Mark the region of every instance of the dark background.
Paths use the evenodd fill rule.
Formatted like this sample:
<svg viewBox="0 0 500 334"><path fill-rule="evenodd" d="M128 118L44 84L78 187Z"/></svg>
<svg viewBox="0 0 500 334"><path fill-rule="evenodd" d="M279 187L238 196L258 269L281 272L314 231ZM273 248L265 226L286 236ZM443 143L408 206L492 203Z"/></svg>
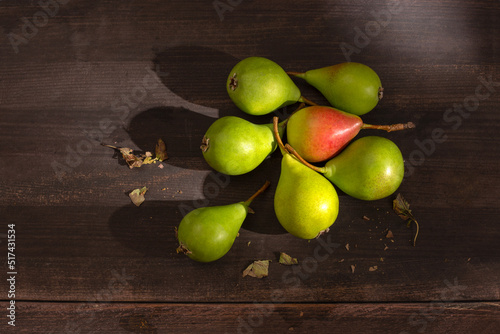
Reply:
<svg viewBox="0 0 500 334"><path fill-rule="evenodd" d="M7 326L8 284L1 278L1 332L116 333L269 333L357 332L406 333L453 332L497 333L500 315L499 135L498 130L500 95L500 1L100 1L18 1L0 1L0 242L2 270L7 278L7 224L16 224L16 327ZM227 178L211 171L198 149L204 133L217 116L236 115L258 123L269 122L272 115L250 118L232 104L223 86L230 70L239 60L249 56L266 56L290 71L302 71L348 61L366 63L378 73L385 89L383 101L362 119L367 123L384 124L413 121L417 129L393 133L375 133L395 141L402 151L408 171L399 191L409 202L421 228L416 248L411 243L416 227L409 227L392 210L392 197L367 203L340 194L340 215L329 233L320 240L304 241L285 233L273 213L273 197L279 176L281 155L278 151L250 174ZM186 211L198 206L227 204L248 198L267 179L272 186L251 205L256 213L248 217L231 251L217 262L202 265L176 253L175 229ZM162 169L153 164L130 170L113 150L100 146L99 142L151 152L159 136L166 142L169 158ZM242 277L242 271L254 260L271 259L268 278ZM144 204L135 208L126 193L143 186L149 187ZM296 79L304 95L321 104L327 102L315 89ZM278 252L285 252L299 259L300 266L288 267L278 264ZM359 136L375 134L374 130L364 130ZM280 111L281 117L291 112L292 107ZM389 229L395 238L385 238Z"/></svg>

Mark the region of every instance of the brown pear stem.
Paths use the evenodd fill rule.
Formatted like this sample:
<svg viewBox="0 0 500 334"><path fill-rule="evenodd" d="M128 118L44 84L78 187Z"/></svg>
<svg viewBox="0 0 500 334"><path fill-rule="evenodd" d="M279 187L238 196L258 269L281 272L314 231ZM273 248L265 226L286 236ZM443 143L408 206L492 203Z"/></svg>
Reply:
<svg viewBox="0 0 500 334"><path fill-rule="evenodd" d="M416 246L416 242L419 232L419 225L417 221L413 219L411 220L415 223L416 227L416 233L414 237L413 244L414 248Z"/></svg>
<svg viewBox="0 0 500 334"><path fill-rule="evenodd" d="M397 131L406 129L415 128L415 124L412 122L406 122L408 123L403 123L388 125L379 125L363 124L361 128L364 129L373 129L384 130L388 132Z"/></svg>
<svg viewBox="0 0 500 334"><path fill-rule="evenodd" d="M298 101L300 102L304 102L309 105L314 106L318 106L320 105L308 99L303 96L301 96Z"/></svg>
<svg viewBox="0 0 500 334"><path fill-rule="evenodd" d="M286 71L287 74L293 76L299 76L305 74L301 72L287 71Z"/></svg>
<svg viewBox="0 0 500 334"><path fill-rule="evenodd" d="M292 146L291 147L288 143L285 145L285 149L290 152L290 154L294 155L298 160L306 166L317 172L322 173L322 174L325 173L325 169L313 165L308 162L295 151Z"/></svg>
<svg viewBox="0 0 500 334"><path fill-rule="evenodd" d="M255 193L248 199L244 202L247 205L249 205L256 197L262 193L269 187L270 183L270 181L266 181L264 185Z"/></svg>
<svg viewBox="0 0 500 334"><path fill-rule="evenodd" d="M276 140L280 149L286 152L287 153L289 153L286 149L283 143L279 134L278 127L279 122L279 118L276 116L274 116L273 119L273 132Z"/></svg>

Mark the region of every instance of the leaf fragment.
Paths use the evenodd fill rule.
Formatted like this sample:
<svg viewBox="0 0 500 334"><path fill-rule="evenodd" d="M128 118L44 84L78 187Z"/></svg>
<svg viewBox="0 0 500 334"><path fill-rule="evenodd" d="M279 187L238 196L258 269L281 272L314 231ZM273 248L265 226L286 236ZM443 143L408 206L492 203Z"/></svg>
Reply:
<svg viewBox="0 0 500 334"><path fill-rule="evenodd" d="M285 265L294 265L298 264L298 260L297 258L293 258L289 255L283 252L280 253L279 263Z"/></svg>
<svg viewBox="0 0 500 334"><path fill-rule="evenodd" d="M350 265L351 271L353 274L354 274L356 266L357 265Z"/></svg>
<svg viewBox="0 0 500 334"><path fill-rule="evenodd" d="M413 215L410 209L410 204L405 200L403 196L399 193L393 201L393 209L396 214L402 219L407 221L407 225L409 228L412 222L416 225L416 232L413 241L413 246L415 246L416 242L419 232L419 225L417 221Z"/></svg>
<svg viewBox="0 0 500 334"><path fill-rule="evenodd" d="M159 138L155 148L155 156L157 160L161 162L169 158L168 157L166 150L166 146L164 142L161 138Z"/></svg>
<svg viewBox="0 0 500 334"><path fill-rule="evenodd" d="M134 189L131 193L130 191L129 196L131 200L136 206L140 206L144 201L145 200L145 196L144 196L148 189L147 187L141 187L143 188Z"/></svg>
<svg viewBox="0 0 500 334"><path fill-rule="evenodd" d="M369 267L369 270L370 272L375 271L378 269L378 266L371 266L373 267Z"/></svg>
<svg viewBox="0 0 500 334"><path fill-rule="evenodd" d="M130 168L140 167L144 164L152 164L158 161L162 161L168 158L166 151L166 146L162 139L159 139L155 149L155 158L150 151L145 152L145 154L137 155L133 153L133 150L127 147L119 147L102 143L100 145L114 149L120 152L123 158L129 167Z"/></svg>
<svg viewBox="0 0 500 334"><path fill-rule="evenodd" d="M243 272L243 273L242 277L249 276L259 278L267 277L268 275L269 262L271 262L271 260L258 260L256 261L255 261L246 268Z"/></svg>

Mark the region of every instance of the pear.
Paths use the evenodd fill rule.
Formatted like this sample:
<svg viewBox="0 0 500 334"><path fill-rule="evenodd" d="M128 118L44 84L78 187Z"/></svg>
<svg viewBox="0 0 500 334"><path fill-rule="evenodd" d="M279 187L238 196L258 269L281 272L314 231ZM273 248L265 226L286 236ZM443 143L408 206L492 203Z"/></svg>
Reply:
<svg viewBox="0 0 500 334"><path fill-rule="evenodd" d="M306 239L313 239L328 231L330 226L334 223L338 215L339 207L339 201L336 190L328 180L305 165L289 153L287 152L278 136L277 136L283 155L281 166L281 172L274 198L274 207L276 216L281 225L291 234L299 238ZM277 118L275 118L276 130L277 133Z"/></svg>
<svg viewBox="0 0 500 334"><path fill-rule="evenodd" d="M352 62L348 62L335 65L307 71L305 73L291 72L286 73L305 79L306 82L313 86L321 92L329 102L333 106L341 110L357 115L362 115L367 113L372 110L383 96L383 90L380 78L374 70L364 64Z"/></svg>
<svg viewBox="0 0 500 334"><path fill-rule="evenodd" d="M252 115L265 115L279 108L298 102L314 103L301 96L300 90L282 68L276 63L266 58L260 57L248 57L237 63L231 71L227 79L226 85L227 91L231 99L240 110Z"/></svg>
<svg viewBox="0 0 500 334"><path fill-rule="evenodd" d="M192 259L201 262L211 262L219 259L225 255L231 248L246 217L249 212L253 212L249 207L252 201L271 184L267 181L259 190L246 201L227 205L198 208L190 212L182 219L177 230L177 236L179 243L176 253L183 253Z"/></svg>
<svg viewBox="0 0 500 334"><path fill-rule="evenodd" d="M308 162L320 162L328 160L335 156L339 152L358 134L361 129L375 129L384 130L389 132L416 127L412 122L402 124L384 125L378 125L364 124L362 120L359 116L344 112L331 107L321 106L309 106L298 111L292 114L289 118L286 126L287 138L288 143Z"/></svg>
<svg viewBox="0 0 500 334"><path fill-rule="evenodd" d="M219 172L229 175L239 175L247 173L256 168L268 156L277 148L277 143L273 134L273 124L255 124L241 118L234 116L226 116L216 120L209 128L203 138L201 148L204 158L211 167ZM278 126L281 137L284 132L284 121Z"/></svg>
<svg viewBox="0 0 500 334"><path fill-rule="evenodd" d="M355 198L365 200L375 200L384 198L394 193L398 188L403 180L404 172L404 161L401 152L396 144L387 138L376 136L368 136L358 139L353 142L338 155L326 163L324 167L320 167L312 166L301 158L291 146L286 146L288 150L306 165L315 170L321 173L336 186L347 194Z"/></svg>

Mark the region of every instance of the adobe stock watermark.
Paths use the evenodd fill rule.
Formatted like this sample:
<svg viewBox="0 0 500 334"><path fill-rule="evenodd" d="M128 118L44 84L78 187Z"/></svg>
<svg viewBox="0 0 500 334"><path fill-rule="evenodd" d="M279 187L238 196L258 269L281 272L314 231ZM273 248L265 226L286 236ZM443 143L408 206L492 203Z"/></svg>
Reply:
<svg viewBox="0 0 500 334"><path fill-rule="evenodd" d="M353 44L346 43L344 42L340 43L340 48L346 60L350 63L352 54L358 54L371 43L372 39L376 37L381 33L382 29L387 27L395 16L401 13L405 7L415 0L407 1L394 0L385 7L379 10L374 10L370 11L370 15L375 19L366 23L363 30L357 26L353 29L355 34L353 40Z"/></svg>
<svg viewBox="0 0 500 334"><path fill-rule="evenodd" d="M60 9L60 5L65 5L71 0L41 0L37 2L40 10L34 13L31 18L27 17L21 17L22 24L19 29L19 33L12 32L8 33L7 36L15 53L19 54L19 46L23 44L25 45L37 35L39 31L39 29L44 27L49 23L49 19L57 15Z"/></svg>
<svg viewBox="0 0 500 334"><path fill-rule="evenodd" d="M317 244L313 251L313 255L304 259L297 265L290 266L290 268L284 271L281 278L283 285L292 288L298 288L305 281L311 277L311 275L317 271L319 264L327 260L340 245L339 243L332 242L331 235L327 234L316 238ZM253 302L255 309L247 315L238 317L237 333L251 334L257 328L263 325L266 318L270 316L275 310L275 303L281 303L285 301L285 292L281 289L274 289L270 295L270 302L266 303Z"/></svg>
<svg viewBox="0 0 500 334"><path fill-rule="evenodd" d="M63 333L74 334L83 332L87 332L88 328L96 319L96 305L109 303L114 300L114 298L122 294L125 289L130 286L129 282L134 280L136 276L129 275L125 272L125 268L121 268L121 273L115 270L111 270L111 274L112 276L108 283L107 287L102 289L97 292L86 302L80 304L76 311L77 317L67 321L65 325Z"/></svg>
<svg viewBox="0 0 500 334"><path fill-rule="evenodd" d="M66 145L66 154L63 161L52 160L51 166L58 180L62 183L65 176L83 163L85 157L90 155L93 151L95 147L100 145L106 137L110 135L117 127L125 121L132 111L136 110L141 103L145 100L149 93L158 87L162 84L160 77L168 76L168 73L160 72L157 65L156 72L146 66L145 70L145 74L141 80L127 93L122 93L119 98L113 100L110 107L112 112L110 116L118 117L119 121L114 121L109 117L104 117L100 119L95 127L89 130L82 128L82 133L86 138L80 140L72 145Z"/></svg>
<svg viewBox="0 0 500 334"><path fill-rule="evenodd" d="M452 108L448 108L443 114L442 118L445 123L450 126L452 130L458 130L462 125L464 119L468 119L480 106L480 102L489 99L496 91L495 87L500 87L500 82L494 82L491 74L486 77L480 76L478 79L479 83L476 87L473 94L466 96L461 103L454 103ZM411 176L417 167L423 165L426 159L432 155L436 150L437 145L445 142L448 138L445 129L439 127L432 129L431 137L421 140L415 139L414 144L418 147L410 153L405 165L406 169L405 176Z"/></svg>
<svg viewBox="0 0 500 334"><path fill-rule="evenodd" d="M437 317L445 311L447 307L447 303L451 303L456 301L468 287L464 285L459 285L457 276L455 277L453 282L446 280L443 281L446 287L441 290L439 299L435 301L431 301L416 312L411 314L408 319L408 325L412 327L418 333L423 333L431 322L435 321ZM398 334L410 334L413 332L403 331Z"/></svg>
<svg viewBox="0 0 500 334"><path fill-rule="evenodd" d="M223 1L219 0L216 0L212 2L212 4L221 22L224 20L224 13L228 11L232 12L235 8L243 2L243 0L227 0Z"/></svg>

